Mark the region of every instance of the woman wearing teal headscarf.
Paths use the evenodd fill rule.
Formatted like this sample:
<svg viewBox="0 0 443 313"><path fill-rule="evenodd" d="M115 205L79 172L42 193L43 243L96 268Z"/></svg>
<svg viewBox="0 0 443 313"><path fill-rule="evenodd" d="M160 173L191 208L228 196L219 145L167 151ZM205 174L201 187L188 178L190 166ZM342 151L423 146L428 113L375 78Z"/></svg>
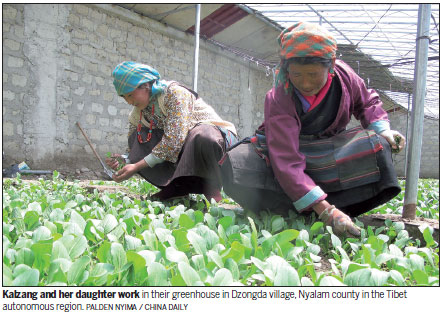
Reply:
<svg viewBox="0 0 443 313"><path fill-rule="evenodd" d="M226 148L236 141L236 130L233 124L222 119L211 106L204 102L195 92L176 82L162 80L158 71L148 65L127 61L117 65L113 72L114 86L118 95L123 97L133 108L129 116L129 128L128 139L130 164L128 164L114 174L113 179L118 182L128 179L137 173L162 190L153 197L163 200L183 196L192 193L203 193L209 200L213 198L217 201L221 200L220 190L221 186L220 169L218 163ZM106 159L107 164L116 170L118 166L118 162L115 157Z"/></svg>

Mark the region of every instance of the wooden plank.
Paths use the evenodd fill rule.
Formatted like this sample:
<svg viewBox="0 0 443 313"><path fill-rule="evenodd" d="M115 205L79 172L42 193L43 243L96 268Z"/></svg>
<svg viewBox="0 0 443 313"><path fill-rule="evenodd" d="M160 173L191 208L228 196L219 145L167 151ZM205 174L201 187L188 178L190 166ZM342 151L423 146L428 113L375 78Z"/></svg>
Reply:
<svg viewBox="0 0 443 313"><path fill-rule="evenodd" d="M370 226L380 227L381 226L386 226L385 221L389 219L393 222L403 222L405 226L405 230L407 230L410 236L414 238L420 239L422 243L425 243L424 239L419 227L423 225L430 225L433 229L433 239L439 243L440 239L439 228L439 221L434 219L419 218L418 216L415 220L408 219L404 219L401 215L389 214L374 214L372 215L363 215L356 218L363 223L365 227Z"/></svg>

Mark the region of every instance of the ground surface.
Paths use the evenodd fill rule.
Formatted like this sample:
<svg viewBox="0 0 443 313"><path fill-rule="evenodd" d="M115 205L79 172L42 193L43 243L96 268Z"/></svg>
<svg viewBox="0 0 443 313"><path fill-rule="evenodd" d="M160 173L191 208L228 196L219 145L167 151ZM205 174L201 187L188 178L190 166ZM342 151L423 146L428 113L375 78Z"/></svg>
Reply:
<svg viewBox="0 0 443 313"><path fill-rule="evenodd" d="M67 181L80 180L110 180L108 176L101 170L94 170L84 167L85 168L71 169L64 169L56 170L60 173L60 178ZM52 174L38 175L22 174L22 179L31 180L38 180L39 178L48 179L52 179Z"/></svg>

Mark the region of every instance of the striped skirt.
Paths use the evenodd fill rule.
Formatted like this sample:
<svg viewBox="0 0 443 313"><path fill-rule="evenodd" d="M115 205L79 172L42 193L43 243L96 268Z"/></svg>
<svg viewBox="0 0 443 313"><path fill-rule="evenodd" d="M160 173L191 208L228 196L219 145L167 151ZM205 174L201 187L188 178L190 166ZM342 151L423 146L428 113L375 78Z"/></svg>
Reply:
<svg viewBox="0 0 443 313"><path fill-rule="evenodd" d="M372 131L355 128L326 139L315 139L308 137L300 137L300 150L306 157L306 172L328 195L326 200L351 216L356 216L372 209L388 201L394 197L401 191L392 161L391 148L384 138L377 135ZM244 142L228 152L225 161L222 166L223 180L223 188L228 195L245 208L256 212L266 208L278 213L284 214L293 207L291 199L284 193L273 174L272 169L267 163L267 150L265 137L259 136L254 136L251 143Z"/></svg>

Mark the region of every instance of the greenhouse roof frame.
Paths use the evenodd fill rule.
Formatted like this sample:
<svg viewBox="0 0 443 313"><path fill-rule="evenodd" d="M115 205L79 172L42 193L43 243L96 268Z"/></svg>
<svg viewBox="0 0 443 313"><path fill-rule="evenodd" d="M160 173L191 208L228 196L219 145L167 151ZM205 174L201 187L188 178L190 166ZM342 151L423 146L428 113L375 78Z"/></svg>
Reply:
<svg viewBox="0 0 443 313"><path fill-rule="evenodd" d="M413 87L419 4L263 4L233 4L211 3L201 5L201 23L200 38L248 61L264 67L267 73L271 72L279 62L277 37L283 29L300 20L320 24L333 33L338 43L337 56L347 62L366 82L369 87L378 90L388 107L394 106L394 111L399 106L405 109L410 109ZM193 34L195 19L195 4L158 4L127 3L118 5L136 13L143 15L181 31ZM431 8L431 24L429 37L426 96L425 101L425 116L439 119L439 3L432 3Z"/></svg>
<svg viewBox="0 0 443 313"><path fill-rule="evenodd" d="M302 20L322 25L334 34L339 45L348 45L355 48L353 53L347 49L348 56L346 62L359 62L359 69L363 72L372 72L367 85L374 86L403 107L407 108L412 91L409 86L402 91L394 90L389 85L382 89L373 70L388 69L393 74L394 80L411 85L414 78L415 52L417 32L418 4L365 4L248 4L247 6L255 12L271 20L284 28ZM439 4L435 2L432 6L431 24L429 38L429 50L427 74L427 93L425 101L425 114L429 117L439 118L439 88L440 84L439 75ZM364 54L372 61L365 65L360 58L353 61L349 61L349 53ZM380 63L376 65L373 60ZM381 43L387 44L380 47Z"/></svg>

